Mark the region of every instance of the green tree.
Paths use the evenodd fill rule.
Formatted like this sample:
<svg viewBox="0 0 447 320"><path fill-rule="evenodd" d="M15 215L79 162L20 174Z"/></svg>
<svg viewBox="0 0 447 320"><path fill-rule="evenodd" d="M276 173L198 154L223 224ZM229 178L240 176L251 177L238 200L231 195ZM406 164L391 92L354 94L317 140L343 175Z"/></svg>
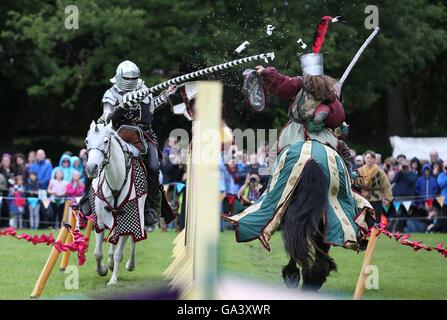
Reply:
<svg viewBox="0 0 447 320"><path fill-rule="evenodd" d="M38 134L83 136L90 121L101 114L100 100L119 62L126 59L136 62L141 68L144 80L150 85L158 83L176 75L251 54L274 51L277 57L272 64L285 74L300 75L297 53L303 53L296 42L301 37L310 47L316 24L323 15L344 15L348 21L331 25L322 50L325 55L325 69L327 74L339 78L357 50L370 33L364 26L366 1L311 0L291 1L179 0L175 1L151 0L76 1L80 14L78 30L64 29L65 7L70 1L48 0L38 2L31 1L11 2L1 6L2 28L0 39L2 98L10 107L3 111L2 118L16 119L2 125L1 144L9 143L15 135L33 135ZM406 0L392 2L383 0L374 2L379 8L381 32L365 52L345 84L343 91L344 105L348 115L348 121L352 122L353 142L374 147L386 141L388 131L397 133L442 135L446 133L445 125L446 117L440 110L445 97L445 76L440 68L445 65L447 34L446 30L447 16L444 1ZM270 99L264 113L254 114L243 106L240 92L243 69L255 66L248 65L206 78L223 80L224 84L225 118L231 126L242 128L251 127L266 128L282 126L287 116L287 102ZM189 126L185 120L161 111L154 126L163 139L174 126ZM241 42L250 41L249 47L239 55L233 51ZM269 23L277 27L270 38L266 34L266 27ZM371 140L370 135L380 136L380 139Z"/></svg>

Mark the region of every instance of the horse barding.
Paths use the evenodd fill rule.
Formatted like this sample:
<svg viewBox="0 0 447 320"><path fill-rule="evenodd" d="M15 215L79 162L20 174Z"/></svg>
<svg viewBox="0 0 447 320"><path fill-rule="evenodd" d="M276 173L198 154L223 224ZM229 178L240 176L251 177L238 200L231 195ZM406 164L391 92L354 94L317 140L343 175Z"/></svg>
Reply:
<svg viewBox="0 0 447 320"><path fill-rule="evenodd" d="M131 128L120 128L117 133L113 128L111 122L106 125L99 123L97 124L93 121L88 132L86 143L88 154L88 159L86 163L86 172L89 179L93 179L89 194L89 200L92 210L96 235L95 259L97 263L96 270L100 276L106 276L109 268L113 273L108 285L117 284L120 264L123 258L123 250L130 235L131 238L131 254L125 268L129 271L134 270L136 263L135 255L136 243L147 238L144 221L144 205L146 200L148 189L147 175L143 162L140 158L140 149L138 131ZM106 242L112 243L108 253L108 267L102 262L103 256L102 246L105 239L105 229L110 229ZM174 217L164 217L168 224ZM127 137L126 141L131 141L133 144L127 142L120 136Z"/></svg>
<svg viewBox="0 0 447 320"><path fill-rule="evenodd" d="M315 140L310 140L289 145L280 152L272 167L272 173L267 189L255 203L240 213L225 218L235 225L236 239L239 243L259 239L267 250L270 250L269 241L273 233L278 229L282 230L285 249L290 258L289 262L281 271L287 287L298 287L300 280L300 271L297 264L302 267L303 288L317 290L323 285L331 271L336 271L336 264L328 254L331 245L340 246L358 251L366 248L369 227L374 223L374 210L369 202L351 189L351 181L349 172L343 160L335 150Z"/></svg>

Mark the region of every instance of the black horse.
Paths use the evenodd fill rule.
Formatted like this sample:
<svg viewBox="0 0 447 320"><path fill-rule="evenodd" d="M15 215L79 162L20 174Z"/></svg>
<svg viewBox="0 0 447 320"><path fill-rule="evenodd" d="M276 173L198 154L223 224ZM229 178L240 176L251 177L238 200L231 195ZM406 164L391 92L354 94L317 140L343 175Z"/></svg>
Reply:
<svg viewBox="0 0 447 320"><path fill-rule="evenodd" d="M300 271L297 264L302 267L303 289L316 290L320 289L329 275L331 271L336 271L337 267L335 262L328 254L331 245L324 243L323 238L323 215L326 209L327 189L328 182L326 177L318 165L314 160L309 160L303 170L302 175L293 193L290 201L281 222L281 228L283 232L283 239L286 251L290 258L289 262L282 270L282 274L284 281L289 288L294 288L298 286L300 281Z"/></svg>
<svg viewBox="0 0 447 320"><path fill-rule="evenodd" d="M298 287L300 280L300 271L297 264L301 266L303 282L302 288L310 290L319 290L326 281L329 274L333 271L337 271L337 266L335 262L328 254L330 249L330 244L324 243L324 224L323 217L326 211L328 183L328 179L323 172L316 160L311 159L306 163L299 181L292 195L286 211L281 221L281 228L283 232L283 239L286 251L290 258L289 262L282 270L282 274L284 281L288 287L293 288ZM365 219L368 228L374 225L375 221L372 216L366 214ZM361 239L358 244L358 249L362 250L366 249L368 242L366 239Z"/></svg>

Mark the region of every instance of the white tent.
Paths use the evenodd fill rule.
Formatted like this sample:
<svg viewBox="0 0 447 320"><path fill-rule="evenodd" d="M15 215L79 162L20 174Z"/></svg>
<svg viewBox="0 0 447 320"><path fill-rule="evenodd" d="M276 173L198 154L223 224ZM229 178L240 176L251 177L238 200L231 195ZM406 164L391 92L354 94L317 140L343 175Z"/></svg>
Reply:
<svg viewBox="0 0 447 320"><path fill-rule="evenodd" d="M433 150L437 150L441 159L447 160L447 138L438 137L426 138L403 137L395 136L389 137L391 145L393 148L393 157L397 157L399 154L403 154L409 159L415 157L421 160L430 160L430 152Z"/></svg>

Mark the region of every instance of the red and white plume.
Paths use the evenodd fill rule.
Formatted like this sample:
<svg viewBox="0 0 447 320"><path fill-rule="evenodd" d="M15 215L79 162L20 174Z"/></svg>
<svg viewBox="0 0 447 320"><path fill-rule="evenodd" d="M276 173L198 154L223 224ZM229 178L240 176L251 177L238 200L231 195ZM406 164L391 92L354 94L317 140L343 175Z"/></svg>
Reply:
<svg viewBox="0 0 447 320"><path fill-rule="evenodd" d="M330 16L325 16L323 17L322 17L315 31L313 45L312 44L312 49L313 53L319 53L325 39L326 33L330 22L334 23L340 20L342 16L338 16L334 18Z"/></svg>

